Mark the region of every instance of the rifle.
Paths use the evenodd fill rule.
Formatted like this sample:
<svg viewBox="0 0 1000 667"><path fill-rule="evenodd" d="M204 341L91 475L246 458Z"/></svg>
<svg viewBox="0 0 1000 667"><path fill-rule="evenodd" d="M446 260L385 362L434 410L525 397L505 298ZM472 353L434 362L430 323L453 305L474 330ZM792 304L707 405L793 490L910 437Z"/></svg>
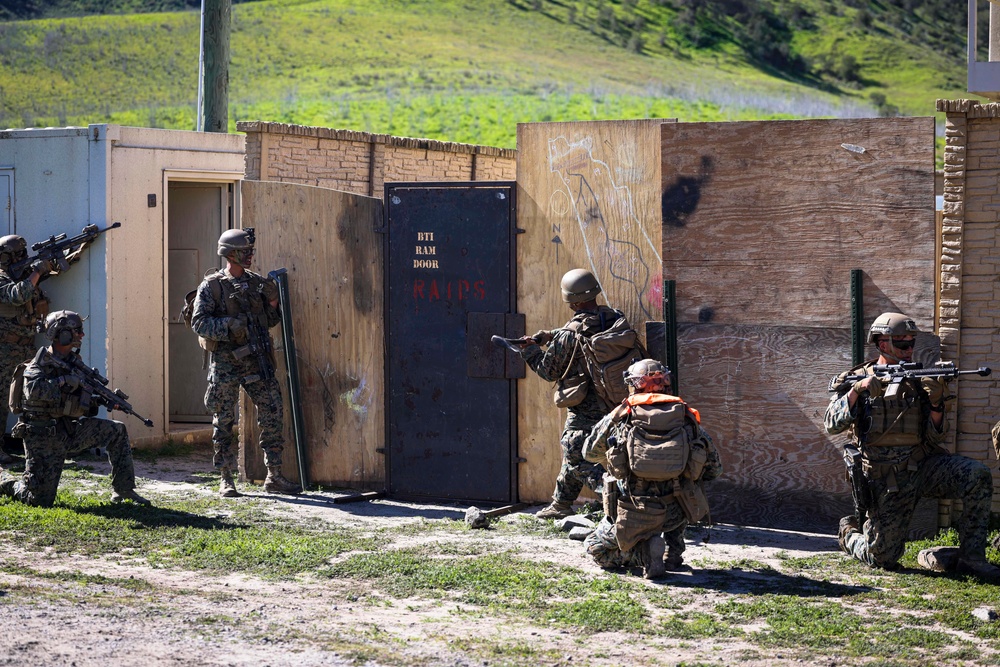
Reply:
<svg viewBox="0 0 1000 667"><path fill-rule="evenodd" d="M231 283L235 291L231 297L239 300L242 312L240 318L247 325L247 344L233 350L234 358L241 359L252 355L258 362L260 379L267 381L275 377L275 370L273 360L272 342L269 334L254 314L246 294L247 285L232 279ZM262 299L266 301L265 297L261 295Z"/></svg>
<svg viewBox="0 0 1000 667"><path fill-rule="evenodd" d="M136 417L147 427L153 427L153 421L137 414L128 400L129 396L119 389L112 390L107 387L109 380L100 374L97 369L86 366L76 354L71 363L52 355L52 359L56 365L78 379L84 394L92 396L98 404L105 406L110 411L117 410Z"/></svg>
<svg viewBox="0 0 1000 667"><path fill-rule="evenodd" d="M939 362L931 368L924 368L922 363L916 362L904 362L899 364L878 364L873 367L875 377L885 384L890 385L886 389L886 396L891 397L898 391L898 387L903 380L909 378L923 378L927 377L951 379L961 375L977 375L985 377L991 375L991 367L980 367L975 370L959 370L955 367L953 362ZM845 376L838 384L839 376L830 381L829 392L845 393L854 383L869 377L862 374Z"/></svg>
<svg viewBox="0 0 1000 667"><path fill-rule="evenodd" d="M103 233L121 226L119 221L103 229L93 224L85 226L80 234L69 238L65 233L50 236L47 240L35 243L30 248L36 253L10 265L10 274L16 276L23 275L24 271L37 261L48 262L56 267L55 272L61 273L69 269L70 263L79 257L73 254L80 251L95 240Z"/></svg>

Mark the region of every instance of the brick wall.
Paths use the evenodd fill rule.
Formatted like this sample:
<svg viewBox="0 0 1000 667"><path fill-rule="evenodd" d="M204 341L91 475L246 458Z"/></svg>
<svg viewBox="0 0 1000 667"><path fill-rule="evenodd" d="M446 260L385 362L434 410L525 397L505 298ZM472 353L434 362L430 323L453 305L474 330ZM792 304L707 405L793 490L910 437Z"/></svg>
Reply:
<svg viewBox="0 0 1000 667"><path fill-rule="evenodd" d="M288 182L317 186L381 198L385 182L443 181L490 181L515 179L516 151L508 149L324 128L254 121L237 123L237 130L246 133L246 179Z"/></svg>
<svg viewBox="0 0 1000 667"><path fill-rule="evenodd" d="M939 331L945 358L955 361L962 369L988 365L1000 373L1000 212L1000 103L981 104L972 100L937 100L937 110L946 113L946 141L944 157L944 196L940 288ZM992 468L995 487L1000 478L997 460L990 443L990 428L1000 417L1000 393L994 391L997 381L974 378L951 384L958 396L953 417L955 451L984 462ZM1000 512L1000 494L994 494L993 513Z"/></svg>

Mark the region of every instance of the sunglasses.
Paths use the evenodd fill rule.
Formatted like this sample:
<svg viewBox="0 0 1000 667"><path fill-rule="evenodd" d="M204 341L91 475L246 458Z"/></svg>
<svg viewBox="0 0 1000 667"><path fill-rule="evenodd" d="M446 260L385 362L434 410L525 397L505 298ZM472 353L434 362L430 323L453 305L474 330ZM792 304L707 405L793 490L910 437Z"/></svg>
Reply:
<svg viewBox="0 0 1000 667"><path fill-rule="evenodd" d="M915 340L912 339L908 340L902 340L892 339L891 342L894 347L899 350L907 350L912 349L915 345Z"/></svg>

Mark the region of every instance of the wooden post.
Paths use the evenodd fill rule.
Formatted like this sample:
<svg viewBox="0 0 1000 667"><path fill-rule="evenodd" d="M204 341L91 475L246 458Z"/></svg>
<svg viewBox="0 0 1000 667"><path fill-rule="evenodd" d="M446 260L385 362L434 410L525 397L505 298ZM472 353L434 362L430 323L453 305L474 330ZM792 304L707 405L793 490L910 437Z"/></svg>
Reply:
<svg viewBox="0 0 1000 667"><path fill-rule="evenodd" d="M204 127L207 132L228 132L228 99L231 15L231 0L204 0L204 31L203 35L205 76L203 85L204 99Z"/></svg>

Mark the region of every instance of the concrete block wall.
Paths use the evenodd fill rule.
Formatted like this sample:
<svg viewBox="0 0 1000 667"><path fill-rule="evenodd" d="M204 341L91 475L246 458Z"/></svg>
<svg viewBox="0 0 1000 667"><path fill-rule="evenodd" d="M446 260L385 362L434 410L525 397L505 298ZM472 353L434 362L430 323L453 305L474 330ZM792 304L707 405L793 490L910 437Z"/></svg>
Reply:
<svg viewBox="0 0 1000 667"><path fill-rule="evenodd" d="M951 385L958 396L952 417L954 433L954 450L958 453L985 462L993 472L995 489L1000 482L1000 468L991 444L990 429L1000 418L1000 395L997 376L1000 372L1000 210L1000 103L982 104L973 100L937 100L937 110L946 113L946 140L944 156L944 194L940 288L939 330L944 358L955 361L961 368L975 368L985 364L995 369L994 377L963 379ZM995 491L992 512L1000 513L1000 494Z"/></svg>
<svg viewBox="0 0 1000 667"><path fill-rule="evenodd" d="M482 181L515 180L516 150L326 128L254 121L237 123L237 130L246 133L246 179L300 183L381 198L385 182L446 181Z"/></svg>

